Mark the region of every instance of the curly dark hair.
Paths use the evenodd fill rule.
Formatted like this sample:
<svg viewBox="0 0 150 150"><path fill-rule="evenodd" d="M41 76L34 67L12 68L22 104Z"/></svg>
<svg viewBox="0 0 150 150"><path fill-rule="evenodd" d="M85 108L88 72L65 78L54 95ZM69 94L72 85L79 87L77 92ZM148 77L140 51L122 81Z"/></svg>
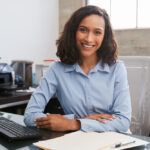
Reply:
<svg viewBox="0 0 150 150"><path fill-rule="evenodd" d="M79 59L79 53L78 49L76 45L76 33L79 25L82 20L86 17L90 15L95 14L103 17L105 21L105 29L104 38L101 47L98 49L97 54L99 60L102 60L102 63L107 63L105 64L111 65L115 63L118 57L118 51L117 44L114 33L112 29L109 17L106 11L96 6L92 6L88 5L90 6L85 6L80 8L72 14L72 15L65 25L64 29L58 40L56 41L56 45L58 46L56 55L60 58L61 62L62 62L66 64L71 64L69 65L76 63Z"/></svg>

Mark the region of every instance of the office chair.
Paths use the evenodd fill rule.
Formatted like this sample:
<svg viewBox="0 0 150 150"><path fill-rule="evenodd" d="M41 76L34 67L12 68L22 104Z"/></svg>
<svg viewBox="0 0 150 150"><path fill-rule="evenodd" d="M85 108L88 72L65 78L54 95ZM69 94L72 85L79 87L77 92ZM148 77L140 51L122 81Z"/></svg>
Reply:
<svg viewBox="0 0 150 150"><path fill-rule="evenodd" d="M132 112L132 116L130 129L133 134L140 135L149 136L150 130L150 116L149 118L150 111L149 106L150 108L150 83L149 85L150 79L150 57L144 56L120 56L119 59L124 61L127 71L129 86L131 96Z"/></svg>
<svg viewBox="0 0 150 150"><path fill-rule="evenodd" d="M65 114L57 98L58 97L53 97L53 99L52 97L48 103L45 108L44 113L58 114L64 115Z"/></svg>

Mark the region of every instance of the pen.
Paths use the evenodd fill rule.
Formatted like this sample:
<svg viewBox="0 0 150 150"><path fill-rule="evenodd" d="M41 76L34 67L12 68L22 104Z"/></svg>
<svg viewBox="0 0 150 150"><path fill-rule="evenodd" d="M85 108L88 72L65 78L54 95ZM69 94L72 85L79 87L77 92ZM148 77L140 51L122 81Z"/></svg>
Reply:
<svg viewBox="0 0 150 150"><path fill-rule="evenodd" d="M122 142L121 142L117 144L115 144L114 148L118 148L119 147L128 145L136 142L135 139L134 141Z"/></svg>

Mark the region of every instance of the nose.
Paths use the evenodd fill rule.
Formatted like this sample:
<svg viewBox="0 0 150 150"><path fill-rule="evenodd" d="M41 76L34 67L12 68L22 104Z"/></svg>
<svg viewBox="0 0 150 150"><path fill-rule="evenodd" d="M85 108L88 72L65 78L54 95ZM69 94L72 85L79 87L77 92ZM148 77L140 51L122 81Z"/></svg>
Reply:
<svg viewBox="0 0 150 150"><path fill-rule="evenodd" d="M89 42L93 42L94 41L94 37L92 33L90 32L88 33L87 33L86 37L86 41Z"/></svg>

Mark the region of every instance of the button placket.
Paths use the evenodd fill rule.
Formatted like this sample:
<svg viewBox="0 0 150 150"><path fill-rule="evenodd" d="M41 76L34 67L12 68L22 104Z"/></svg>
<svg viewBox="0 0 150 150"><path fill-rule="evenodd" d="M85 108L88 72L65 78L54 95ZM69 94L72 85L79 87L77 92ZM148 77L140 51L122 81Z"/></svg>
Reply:
<svg viewBox="0 0 150 150"><path fill-rule="evenodd" d="M85 88L86 98L87 110L88 114L91 114L92 112L92 106L91 99L92 101L90 94L92 92L90 88L90 78L88 75L85 82L87 82L85 84Z"/></svg>

